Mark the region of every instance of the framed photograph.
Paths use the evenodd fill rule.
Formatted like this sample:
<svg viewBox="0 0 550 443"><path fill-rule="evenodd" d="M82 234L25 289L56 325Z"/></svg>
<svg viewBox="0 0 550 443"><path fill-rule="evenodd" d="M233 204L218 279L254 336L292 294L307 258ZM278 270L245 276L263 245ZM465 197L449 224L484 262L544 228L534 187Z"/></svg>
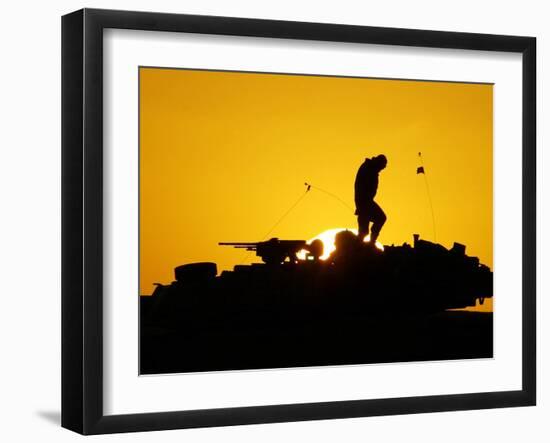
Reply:
<svg viewBox="0 0 550 443"><path fill-rule="evenodd" d="M535 79L536 39L523 37L234 18L85 9L62 17L62 255L62 426L83 434L92 434L536 405L535 286L536 232Z"/></svg>

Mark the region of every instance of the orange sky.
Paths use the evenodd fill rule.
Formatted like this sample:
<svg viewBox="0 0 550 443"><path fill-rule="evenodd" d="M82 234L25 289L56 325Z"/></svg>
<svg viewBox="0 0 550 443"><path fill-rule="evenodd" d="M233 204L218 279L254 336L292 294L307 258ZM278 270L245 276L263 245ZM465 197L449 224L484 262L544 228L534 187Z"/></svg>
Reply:
<svg viewBox="0 0 550 443"><path fill-rule="evenodd" d="M493 86L489 85L207 71L140 68L140 294L151 294L154 282L168 283L173 280L173 268L181 264L200 261L216 261L219 271L257 259L252 253L243 260L243 251L216 245L220 241L259 241L305 190L303 183L307 181L336 195L353 207L353 185L357 169L365 158L384 153L388 159L388 167L381 174L377 201L389 217L379 239L384 244L412 242L413 232L433 241L434 235L424 176L416 174L418 152L422 151L435 214L437 242L449 247L456 241L467 245L467 252L493 268L493 188L492 151ZM343 204L321 192L312 190L269 236L287 239L309 239L331 227L356 227L356 217Z"/></svg>

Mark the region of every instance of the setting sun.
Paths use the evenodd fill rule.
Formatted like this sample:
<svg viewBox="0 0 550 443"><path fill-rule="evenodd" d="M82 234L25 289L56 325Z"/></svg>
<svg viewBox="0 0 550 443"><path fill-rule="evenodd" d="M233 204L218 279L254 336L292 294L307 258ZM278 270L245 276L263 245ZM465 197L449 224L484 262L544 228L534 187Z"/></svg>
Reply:
<svg viewBox="0 0 550 443"><path fill-rule="evenodd" d="M322 260L326 260L335 249L335 237L339 232L344 231L350 231L357 235L357 229L349 228L335 228L327 230L308 240L306 244L311 244L315 240L321 240L323 244L323 255L319 257ZM300 251L297 255L298 259L302 260L306 260L306 251ZM384 250L383 246L380 242L376 241L375 245L379 250ZM370 242L370 235L367 235L364 240L366 242Z"/></svg>
<svg viewBox="0 0 550 443"><path fill-rule="evenodd" d="M378 240L385 244L410 242L413 233L449 248L456 242L466 245L468 253L492 268L493 208L492 139L492 85L395 80L140 68L140 294L149 295L155 290L153 283L171 281L175 267L189 263L214 262L219 273L233 270L235 265L247 265L260 261L255 254L218 246L222 241L245 242L263 241L270 238L324 241L324 260L334 248L334 235L339 231L358 226L353 206L355 175L365 158L384 153L389 164L381 174L376 200L388 217ZM418 175L420 149L423 154L425 175ZM304 195L305 181L317 185ZM426 175L430 184L431 204L426 193ZM436 237L430 203L433 207L437 229ZM290 207L302 195L298 205Z"/></svg>
<svg viewBox="0 0 550 443"><path fill-rule="evenodd" d="M147 374L479 358L493 358L493 84L483 84L141 67L139 71L139 242L140 295L140 372ZM357 230L373 235L361 242ZM173 352L186 342L186 353Z"/></svg>

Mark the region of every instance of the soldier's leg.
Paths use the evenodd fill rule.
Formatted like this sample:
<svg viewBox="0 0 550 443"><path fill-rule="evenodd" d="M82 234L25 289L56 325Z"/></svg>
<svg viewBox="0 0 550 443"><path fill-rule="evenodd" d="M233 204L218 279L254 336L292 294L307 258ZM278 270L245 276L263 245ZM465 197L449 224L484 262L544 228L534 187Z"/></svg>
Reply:
<svg viewBox="0 0 550 443"><path fill-rule="evenodd" d="M369 231L369 225L370 221L368 216L365 214L358 214L358 236L361 242L368 235Z"/></svg>
<svg viewBox="0 0 550 443"><path fill-rule="evenodd" d="M384 212L377 203L373 202L372 204L371 217L373 224L371 232L371 237L370 241L373 243L376 242L380 232L387 218Z"/></svg>

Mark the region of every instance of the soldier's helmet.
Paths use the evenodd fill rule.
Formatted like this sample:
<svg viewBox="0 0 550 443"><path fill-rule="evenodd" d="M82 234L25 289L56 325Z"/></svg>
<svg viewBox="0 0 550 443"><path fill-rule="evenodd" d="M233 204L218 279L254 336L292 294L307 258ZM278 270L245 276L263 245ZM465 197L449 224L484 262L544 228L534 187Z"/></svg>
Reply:
<svg viewBox="0 0 550 443"><path fill-rule="evenodd" d="M387 164L387 159L385 155L381 154L373 158L373 160L379 168L381 170L385 168Z"/></svg>

